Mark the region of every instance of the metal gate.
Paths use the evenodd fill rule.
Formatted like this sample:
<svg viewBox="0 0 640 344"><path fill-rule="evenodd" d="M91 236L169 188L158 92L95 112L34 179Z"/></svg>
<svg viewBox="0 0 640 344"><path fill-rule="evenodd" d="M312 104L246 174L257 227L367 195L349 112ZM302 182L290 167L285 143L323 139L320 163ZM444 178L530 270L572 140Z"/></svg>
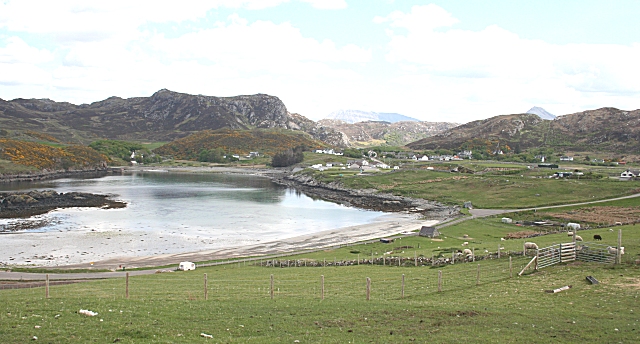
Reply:
<svg viewBox="0 0 640 344"><path fill-rule="evenodd" d="M557 264L559 263L572 261L576 260L576 247L575 243L561 243L539 249L537 253L537 269L542 268Z"/></svg>
<svg viewBox="0 0 640 344"><path fill-rule="evenodd" d="M616 251L610 250L610 246L602 244L589 242L584 242L578 244L576 248L577 256L577 260L582 261L588 262L607 263L615 263L616 259Z"/></svg>

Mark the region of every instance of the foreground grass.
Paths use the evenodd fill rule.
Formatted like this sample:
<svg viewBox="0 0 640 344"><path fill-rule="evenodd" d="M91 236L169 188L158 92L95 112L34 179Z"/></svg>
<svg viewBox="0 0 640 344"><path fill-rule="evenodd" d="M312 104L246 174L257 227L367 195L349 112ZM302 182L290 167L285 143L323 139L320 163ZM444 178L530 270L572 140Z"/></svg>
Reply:
<svg viewBox="0 0 640 344"><path fill-rule="evenodd" d="M3 300L0 331L3 342L26 342L36 335L39 341L54 342L189 343L201 340L200 333L212 334L214 342L237 343L315 342L332 343L472 342L634 342L640 339L638 309L640 272L634 265L610 268L601 265L581 264L558 266L525 276L509 278L507 265L504 259L482 263L480 285L476 286L476 264L459 264L443 268L443 292L437 292L437 269L355 266L350 267L306 268L218 267L183 273L169 273L130 278L130 299L125 299L123 279L51 287L51 298L44 299L44 288L0 291ZM542 291L572 284L572 289L556 294L549 294ZM371 301L365 299L365 277L372 279ZM275 298L270 299L269 286L272 273L275 280ZM204 300L203 273L208 275L208 300ZM99 312L94 318L77 313L81 308ZM593 275L601 282L598 286L585 282L585 275ZM325 277L325 299L320 298L320 275ZM401 297L401 281L405 274L405 298ZM516 260L516 266L522 266L526 261Z"/></svg>

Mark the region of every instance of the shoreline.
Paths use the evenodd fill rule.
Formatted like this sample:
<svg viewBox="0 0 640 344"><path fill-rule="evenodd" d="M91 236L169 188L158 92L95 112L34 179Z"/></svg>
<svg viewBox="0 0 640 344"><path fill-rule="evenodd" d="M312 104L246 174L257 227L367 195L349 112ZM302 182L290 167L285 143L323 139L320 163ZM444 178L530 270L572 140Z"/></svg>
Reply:
<svg viewBox="0 0 640 344"><path fill-rule="evenodd" d="M113 169L119 171L135 171L155 173L167 172L186 173L216 173L249 174L267 177L279 184L302 190L312 196L354 207L382 211L391 213L372 223L348 227L337 228L311 234L262 243L230 243L224 247L177 253L163 253L162 249L166 243L146 237L148 244L133 253L126 245L136 233L87 232L67 233L15 233L15 245L20 249L8 254L4 251L4 267L19 266L24 267L109 269L114 270L124 265L129 268L173 265L185 260L202 261L253 256L263 256L331 247L370 240L410 231L419 230L422 225L433 225L447 218L456 217L451 207L447 207L446 214L421 220L424 210L409 200L400 197L385 195L375 195L368 193L353 196L344 190L328 189L324 186L309 186L294 180L286 179L289 175L289 171L247 167L179 167L175 168L138 166ZM22 259L22 264L12 264L18 254ZM352 202L355 196L359 202ZM198 244L194 242L192 246L197 248Z"/></svg>

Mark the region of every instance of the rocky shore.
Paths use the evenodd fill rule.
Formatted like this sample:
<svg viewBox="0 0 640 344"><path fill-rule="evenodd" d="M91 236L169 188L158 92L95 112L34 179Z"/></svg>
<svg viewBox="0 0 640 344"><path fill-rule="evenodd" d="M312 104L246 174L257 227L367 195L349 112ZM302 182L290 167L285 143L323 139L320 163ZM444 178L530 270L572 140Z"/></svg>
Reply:
<svg viewBox="0 0 640 344"><path fill-rule="evenodd" d="M44 191L16 192L7 193L0 191L0 218L23 218L46 213L57 208L80 207L89 207L120 208L125 207L126 203L109 199L107 195L103 195L73 192L61 193L51 190ZM6 231L6 229L0 228L0 233ZM19 227L13 230L21 230Z"/></svg>
<svg viewBox="0 0 640 344"><path fill-rule="evenodd" d="M417 213L431 219L442 220L460 216L460 206L449 206L433 201L397 196L389 194L381 193L374 189L352 189L346 188L339 182L324 183L316 180L309 176L291 173L284 173L282 174L272 174L268 176L276 183L294 188L302 191L309 196L350 206L377 211L390 212L400 212Z"/></svg>
<svg viewBox="0 0 640 344"><path fill-rule="evenodd" d="M23 182L30 182L42 180L46 180L64 178L82 176L101 176L116 171L120 171L122 168L100 168L98 169L74 170L45 170L15 174L4 174L0 173L0 183Z"/></svg>

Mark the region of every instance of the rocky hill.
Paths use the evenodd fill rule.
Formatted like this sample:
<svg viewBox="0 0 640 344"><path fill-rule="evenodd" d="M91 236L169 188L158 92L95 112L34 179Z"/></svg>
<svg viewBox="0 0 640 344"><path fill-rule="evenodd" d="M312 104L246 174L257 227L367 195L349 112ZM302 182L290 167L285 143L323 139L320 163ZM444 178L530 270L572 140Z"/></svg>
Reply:
<svg viewBox="0 0 640 344"><path fill-rule="evenodd" d="M203 130L214 130L224 128L234 129L277 128L297 130L309 129L309 134L332 139L334 144L339 146L341 135L327 128L314 130L313 122L299 115L293 116L289 114L284 104L279 98L263 94L228 97L218 97L178 93L163 89L148 97L139 97L126 99L114 97L90 104L76 105L64 102L56 102L46 99L17 99L10 101L0 100L0 136L8 137L15 132L33 131L47 134L63 142L86 144L100 138L127 140L139 140L170 141Z"/></svg>
<svg viewBox="0 0 640 344"><path fill-rule="evenodd" d="M383 143L395 146L403 146L408 143L438 134L444 131L460 125L456 123L440 122L426 122L402 121L393 123L377 121L367 121L350 124L340 120L323 119L317 123L325 128L331 128L343 134L343 139L351 146L362 146L379 144Z"/></svg>
<svg viewBox="0 0 640 344"><path fill-rule="evenodd" d="M410 148L418 150L443 148L448 149L477 149L481 147L488 150L508 149L521 150L537 147L551 147L566 151L583 151L610 152L634 154L640 149L640 110L626 111L613 108L602 108L600 109L587 111L561 116L553 120L542 120L539 116L532 114L519 114L498 116L483 120L474 121L451 129L437 135L408 144Z"/></svg>

